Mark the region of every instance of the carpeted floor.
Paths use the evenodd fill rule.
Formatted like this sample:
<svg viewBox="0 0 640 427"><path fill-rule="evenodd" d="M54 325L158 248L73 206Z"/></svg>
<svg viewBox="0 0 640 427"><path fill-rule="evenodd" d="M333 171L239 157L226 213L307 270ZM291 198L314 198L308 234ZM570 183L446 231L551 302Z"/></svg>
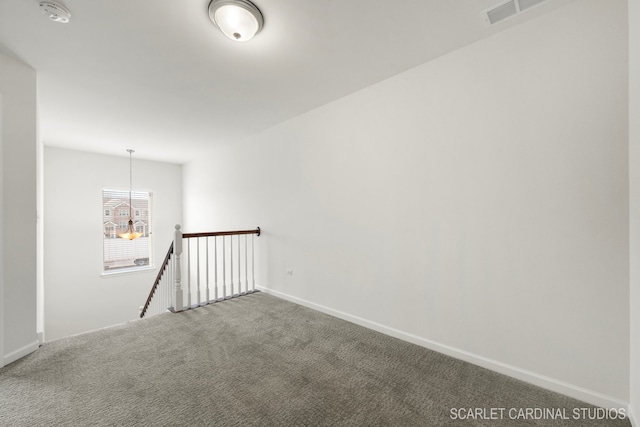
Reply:
<svg viewBox="0 0 640 427"><path fill-rule="evenodd" d="M258 293L178 314L167 314L45 344L36 352L0 370L0 426L166 426L170 425L223 426L481 426L504 425L594 426L598 425L631 426L628 420L588 420L589 416L602 416L592 406L384 335L263 293ZM466 416L468 408L481 408L476 417L496 419L451 419Z"/></svg>

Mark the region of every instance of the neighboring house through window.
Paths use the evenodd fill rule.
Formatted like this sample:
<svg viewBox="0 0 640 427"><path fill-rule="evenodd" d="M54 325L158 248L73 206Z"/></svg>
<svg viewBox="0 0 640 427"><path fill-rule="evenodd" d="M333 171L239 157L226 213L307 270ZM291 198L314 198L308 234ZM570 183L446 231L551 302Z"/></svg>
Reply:
<svg viewBox="0 0 640 427"><path fill-rule="evenodd" d="M103 273L122 272L152 267L152 214L153 210L152 201L152 191L131 191L131 203L128 190L102 189L103 231ZM118 236L127 231L129 218L133 220L134 230L143 234L139 238L132 240L123 239Z"/></svg>

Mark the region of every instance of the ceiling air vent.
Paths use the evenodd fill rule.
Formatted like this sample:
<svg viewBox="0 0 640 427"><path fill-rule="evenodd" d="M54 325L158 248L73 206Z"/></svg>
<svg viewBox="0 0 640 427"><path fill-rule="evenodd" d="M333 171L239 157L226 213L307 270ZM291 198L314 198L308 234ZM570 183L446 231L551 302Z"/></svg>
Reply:
<svg viewBox="0 0 640 427"><path fill-rule="evenodd" d="M503 21L542 3L547 0L508 0L483 11L482 15L487 26L491 26Z"/></svg>

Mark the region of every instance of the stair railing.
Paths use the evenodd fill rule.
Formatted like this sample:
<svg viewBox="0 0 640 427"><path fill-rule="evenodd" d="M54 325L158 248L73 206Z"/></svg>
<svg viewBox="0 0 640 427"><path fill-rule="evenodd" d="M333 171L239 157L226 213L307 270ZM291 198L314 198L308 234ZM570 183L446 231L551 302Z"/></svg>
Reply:
<svg viewBox="0 0 640 427"><path fill-rule="evenodd" d="M173 242L158 273L145 304L140 310L140 317L158 314L167 310L177 312L248 294L255 291L255 246L254 237L261 235L260 227L250 230L192 233L182 233L180 225L176 225ZM186 275L186 280L183 284L183 275Z"/></svg>
<svg viewBox="0 0 640 427"><path fill-rule="evenodd" d="M144 318L146 314L155 315L165 311L171 304L172 296L172 292L174 284L175 264L172 256L174 247L174 242L172 242L157 275L145 304L140 309L140 318ZM158 297L154 298L157 291Z"/></svg>

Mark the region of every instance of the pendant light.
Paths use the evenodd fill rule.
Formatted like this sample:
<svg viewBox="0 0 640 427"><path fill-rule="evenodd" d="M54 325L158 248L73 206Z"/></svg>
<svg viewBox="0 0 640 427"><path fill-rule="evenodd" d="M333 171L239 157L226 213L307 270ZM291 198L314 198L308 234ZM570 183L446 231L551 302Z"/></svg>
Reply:
<svg viewBox="0 0 640 427"><path fill-rule="evenodd" d="M222 32L226 36L232 40L242 42L250 40L253 36L261 31L264 21L261 11L252 3L248 0L212 0L208 7L210 19Z"/></svg>
<svg viewBox="0 0 640 427"><path fill-rule="evenodd" d="M132 210L132 153L135 151L131 149L126 149L130 157L130 178L129 201L129 213L130 215L128 223L128 228L126 232L118 234L119 237L124 239L131 240L137 239L137 238L142 236L143 233L136 232L134 229Z"/></svg>

